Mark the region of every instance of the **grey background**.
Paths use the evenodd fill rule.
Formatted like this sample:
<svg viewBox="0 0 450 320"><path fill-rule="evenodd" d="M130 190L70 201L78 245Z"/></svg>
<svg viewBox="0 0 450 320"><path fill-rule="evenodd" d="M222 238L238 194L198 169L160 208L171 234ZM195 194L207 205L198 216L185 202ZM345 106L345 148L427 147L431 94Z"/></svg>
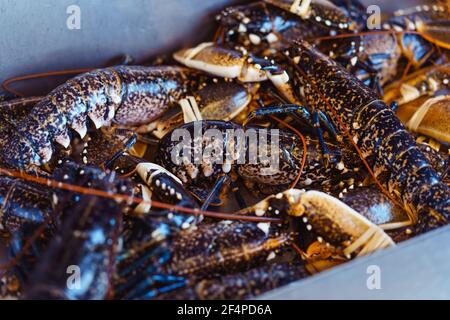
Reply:
<svg viewBox="0 0 450 320"><path fill-rule="evenodd" d="M249 1L235 0L0 0L0 83L8 78L31 73L78 68L100 67L112 58L122 54L130 54L138 60L142 61L152 56L207 39L215 27L213 20L214 15L227 4ZM28 94L48 91L55 85L55 81L62 81L63 78L52 78L35 82L22 82L21 87L25 86ZM66 8L73 3L81 8L81 30L69 30L66 25L67 15ZM419 0L390 1L386 0L361 0L367 4L380 4L382 13L417 3Z"/></svg>
<svg viewBox="0 0 450 320"><path fill-rule="evenodd" d="M211 17L228 3L234 3L238 1L222 0L62 0L0 0L0 82L13 76L46 71L78 68L97 67L102 65L112 58L122 54L130 54L140 61L152 56L206 39L212 32ZM81 30L68 30L66 23L69 16L66 12L67 7L74 4L81 8ZM46 84L45 80L32 85L40 87ZM51 80L47 88L53 85ZM32 93L40 91L35 89Z"/></svg>
<svg viewBox="0 0 450 320"><path fill-rule="evenodd" d="M12 76L55 70L101 66L112 58L124 53L130 54L141 61L160 53L207 39L215 27L211 22L212 13L216 13L226 4L238 1L221 0L44 0L0 0L0 82ZM395 248L383 251L371 256L357 260L297 283L292 284L263 296L272 299L332 299L395 298L400 299L421 298L450 299L450 226L405 242ZM66 7L75 3L81 7L81 30L68 30ZM381 290L367 290L367 266L377 264L381 270ZM366 0L365 4L379 4L383 12L420 3L414 0L402 1L374 1ZM29 93L37 93L50 89L58 78L23 84Z"/></svg>
<svg viewBox="0 0 450 320"><path fill-rule="evenodd" d="M363 258L354 260L338 267L298 282L293 283L261 296L260 299L375 299L450 299L450 225L405 242L393 248L384 250ZM380 269L381 289L369 290L367 286L368 272L368 267L376 264Z"/></svg>

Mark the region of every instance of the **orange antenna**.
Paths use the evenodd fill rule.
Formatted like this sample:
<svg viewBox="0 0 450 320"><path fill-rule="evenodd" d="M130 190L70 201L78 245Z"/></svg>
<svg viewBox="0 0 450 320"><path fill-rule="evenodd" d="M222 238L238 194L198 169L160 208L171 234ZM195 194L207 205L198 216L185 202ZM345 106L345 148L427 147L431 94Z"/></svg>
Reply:
<svg viewBox="0 0 450 320"><path fill-rule="evenodd" d="M154 207L173 210L197 215L201 215L213 218L229 220L240 220L250 222L265 222L282 223L284 219L278 218L251 216L244 215L237 213L226 213L206 211L178 206L156 201L147 202L142 199L125 195L109 193L105 191L91 188L87 188L75 185L65 183L50 179L30 175L23 172L0 168L0 174L1 174L49 186L60 189L71 191L77 193L103 197L111 199L126 201L129 203L146 203ZM52 217L49 215L26 242L18 254L12 259L4 264L0 264L0 270L4 271L0 273L0 277L4 275L9 269L19 263L20 260L46 228L50 222Z"/></svg>
<svg viewBox="0 0 450 320"><path fill-rule="evenodd" d="M213 42L216 44L223 44L225 35L225 29L222 25L220 26L219 26L215 32L214 36L213 37Z"/></svg>
<svg viewBox="0 0 450 320"><path fill-rule="evenodd" d="M347 33L339 34L332 36L328 36L318 37L313 39L309 39L309 41L316 40L331 40L336 39L349 38L358 36L371 35L375 35L396 34L394 35L403 34L416 34L421 35L421 33L417 31L409 30L398 31L392 30L381 30L377 31L367 31L363 32Z"/></svg>
<svg viewBox="0 0 450 320"><path fill-rule="evenodd" d="M67 75L71 75L78 74L86 72L93 70L92 68L81 68L79 69L72 69L68 70L52 71L40 73L29 74L27 75L10 78L6 80L2 83L2 87L4 91L11 93L20 97L23 97L23 94L16 90L9 87L11 84L16 82L34 79L50 77Z"/></svg>
<svg viewBox="0 0 450 320"><path fill-rule="evenodd" d="M404 70L400 79L399 80L398 86L398 90L400 90L400 88L408 74L410 69L412 65L412 60L408 59L408 62Z"/></svg>
<svg viewBox="0 0 450 320"><path fill-rule="evenodd" d="M125 201L129 203L136 203L134 204L144 203L160 209L167 209L197 215L201 215L213 218L231 220L240 220L252 222L270 222L279 223L283 221L283 219L277 218L253 216L242 215L238 213L227 213L208 211L183 207L181 206L155 201L146 201L140 198L130 196L121 194L115 194L105 191L97 189L78 186L61 182L56 180L40 177L30 175L23 172L0 168L0 174L2 174L17 178L22 179L44 185L50 186L54 188L66 190L81 194L93 195L111 199Z"/></svg>
<svg viewBox="0 0 450 320"><path fill-rule="evenodd" d="M0 278L12 267L19 263L20 260L23 256L30 248L31 246L37 239L45 230L45 229L51 221L52 216L48 216L42 223L38 228L26 242L22 248L16 256L7 262L6 263L0 264L0 270L3 270L4 272L0 274Z"/></svg>
<svg viewBox="0 0 450 320"><path fill-rule="evenodd" d="M271 118L277 121L288 128L301 138L301 139L303 146L303 154L300 168L296 178L292 184L291 183L290 188L295 188L299 181L306 162L307 152L307 146L305 138L302 133L292 126L284 121L276 117L277 116L270 115Z"/></svg>

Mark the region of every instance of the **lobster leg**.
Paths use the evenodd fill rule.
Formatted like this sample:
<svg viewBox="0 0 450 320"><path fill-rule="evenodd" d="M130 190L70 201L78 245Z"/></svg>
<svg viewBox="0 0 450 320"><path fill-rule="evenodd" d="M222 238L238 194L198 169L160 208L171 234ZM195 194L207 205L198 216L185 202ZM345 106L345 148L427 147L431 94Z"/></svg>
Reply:
<svg viewBox="0 0 450 320"><path fill-rule="evenodd" d="M137 134L134 134L124 143L123 148L122 148L115 153L111 158L105 161L102 165L104 168L111 169L112 165L114 162L116 160L121 156L128 150L133 147L137 140Z"/></svg>
<svg viewBox="0 0 450 320"><path fill-rule="evenodd" d="M331 136L331 138L335 141L340 141L341 139L341 137L339 137L335 127L333 123L331 121L326 114L319 110L318 112L319 116L319 120L321 124Z"/></svg>
<svg viewBox="0 0 450 320"><path fill-rule="evenodd" d="M323 132L320 125L319 114L319 112L315 110L313 114L313 120L312 118L314 129L315 127L316 134L319 140L319 142L321 149L325 162L325 166L329 166L332 162L332 159L330 151L326 145L325 142L323 135Z"/></svg>
<svg viewBox="0 0 450 320"><path fill-rule="evenodd" d="M290 113L297 116L301 122L305 122L309 124L311 123L311 117L309 111L303 106L295 104L287 104L283 105L279 105L264 107L251 111L248 116L244 124L244 125L251 121L253 118L264 116L276 114L283 114Z"/></svg>
<svg viewBox="0 0 450 320"><path fill-rule="evenodd" d="M187 281L185 278L171 275L158 274L147 277L134 289L128 294L123 299L151 299L160 294L165 293L177 289L186 285Z"/></svg>
<svg viewBox="0 0 450 320"><path fill-rule="evenodd" d="M219 194L223 187L225 183L229 180L229 176L225 174L218 177L213 187L202 205L200 210L203 211L207 210L210 205L212 200L217 197L219 196Z"/></svg>
<svg viewBox="0 0 450 320"><path fill-rule="evenodd" d="M331 135L335 138L337 137L336 131L333 125L325 114L319 110L315 110L312 115L309 112L306 107L295 104L287 104L289 105L273 106L260 108L251 112L244 123L244 125L255 117L264 116L282 113L290 113L302 123L306 122L315 132L318 138L325 161L326 166L330 164L331 154L325 143L321 123L325 124L324 126Z"/></svg>
<svg viewBox="0 0 450 320"><path fill-rule="evenodd" d="M246 202L239 191L239 187L237 181L233 181L232 179L231 184L231 189L236 200L238 204L240 209L246 208L247 206Z"/></svg>

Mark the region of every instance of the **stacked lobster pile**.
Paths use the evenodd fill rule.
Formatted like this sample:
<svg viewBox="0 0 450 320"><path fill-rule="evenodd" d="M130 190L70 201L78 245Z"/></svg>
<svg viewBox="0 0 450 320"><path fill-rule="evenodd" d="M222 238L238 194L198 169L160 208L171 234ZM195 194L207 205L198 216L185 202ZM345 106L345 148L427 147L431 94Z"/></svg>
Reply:
<svg viewBox="0 0 450 320"><path fill-rule="evenodd" d="M219 27L213 41L174 53L165 66L159 63L136 66L131 63L106 67L78 75L41 97L17 97L7 92L0 103L0 232L9 259L0 266L0 295L11 298L91 299L250 298L275 288L447 224L450 220L450 193L448 176L450 131L449 7L438 2L396 12L381 24L382 30L367 30L366 9L355 1L318 1L267 0L224 9L217 17ZM266 146L261 157L249 161L251 153ZM229 151L226 155L205 151L217 148ZM195 137L180 149L180 138ZM262 139L276 143L276 149L260 143ZM203 150L194 162L186 155ZM251 143L251 134L259 137L258 143Z"/></svg>

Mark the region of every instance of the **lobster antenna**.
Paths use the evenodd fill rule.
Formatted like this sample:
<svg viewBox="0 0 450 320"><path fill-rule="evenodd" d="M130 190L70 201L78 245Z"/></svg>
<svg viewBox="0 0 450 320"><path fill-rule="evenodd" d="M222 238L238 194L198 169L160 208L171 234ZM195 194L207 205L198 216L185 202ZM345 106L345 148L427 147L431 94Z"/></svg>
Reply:
<svg viewBox="0 0 450 320"><path fill-rule="evenodd" d="M96 189L83 187L60 182L55 180L34 176L18 171L0 168L0 174L2 174L49 186L82 194L92 195L117 200L124 200L130 203L145 203L146 201L142 199L125 195L109 193L105 191ZM226 213L206 211L196 209L186 208L157 201L146 202L154 207L163 209L167 209L189 213L196 215L201 215L219 219L232 220L239 220L251 222L268 222L279 223L283 222L283 219L278 218L251 216L247 216L236 213ZM23 256L42 233L51 221L52 216L48 216L43 222L26 242L23 247L17 255L9 261L0 265L0 270L4 270L0 274L0 278L20 261Z"/></svg>
<svg viewBox="0 0 450 320"><path fill-rule="evenodd" d="M296 178L292 184L291 183L290 188L295 188L295 187L298 183L300 179L306 162L307 152L307 146L305 138L303 134L295 128L289 124L273 115L270 115L270 117L288 128L301 138L299 139L301 139L303 146L303 152L302 159L299 171Z"/></svg>
<svg viewBox="0 0 450 320"><path fill-rule="evenodd" d="M45 229L51 221L52 217L48 216L37 229L28 240L27 240L22 248L15 257L8 261L8 262L0 264L0 270L4 270L0 274L0 278L2 278L5 273L11 268L17 264L18 264L20 260L23 256L30 248L31 246L37 239L45 230Z"/></svg>
<svg viewBox="0 0 450 320"><path fill-rule="evenodd" d="M239 215L239 213L225 213L194 209L157 201L146 201L140 198L130 196L121 194L116 194L97 189L83 187L62 182L46 178L29 175L23 172L0 168L0 174L2 174L56 188L66 190L77 193L102 197L137 204L144 203L160 209L167 209L197 215L201 215L213 218L232 220L239 220L251 222L270 222L279 223L283 221L283 219L277 218Z"/></svg>
<svg viewBox="0 0 450 320"><path fill-rule="evenodd" d="M94 70L91 68L81 68L79 69L62 70L56 71L51 71L47 72L30 74L22 76L14 77L10 78L6 80L2 83L2 87L4 91L11 93L20 97L24 97L24 95L18 91L9 87L11 84L16 82L34 79L50 77L67 75L71 75L78 74Z"/></svg>
<svg viewBox="0 0 450 320"><path fill-rule="evenodd" d="M421 35L421 33L417 31L411 30L404 30L400 31L392 30L379 30L377 31L367 31L361 32L347 33L339 34L331 36L325 36L319 37L312 39L307 40L307 41L316 40L329 40L345 38L349 38L358 36L371 35L375 35L396 34L394 35L403 34L414 34Z"/></svg>
<svg viewBox="0 0 450 320"><path fill-rule="evenodd" d="M426 40L439 48L442 47L446 49L450 49L450 45L448 41L436 39L426 32L422 31L412 30L403 30L399 31L393 30L379 30L377 31L368 31L349 33L345 33L331 36L326 36L314 38L307 39L307 41L314 40L330 40L344 38L349 38L357 36L372 35L378 35L391 34L395 35L406 34L415 34L420 36ZM434 29L430 26L430 30Z"/></svg>

